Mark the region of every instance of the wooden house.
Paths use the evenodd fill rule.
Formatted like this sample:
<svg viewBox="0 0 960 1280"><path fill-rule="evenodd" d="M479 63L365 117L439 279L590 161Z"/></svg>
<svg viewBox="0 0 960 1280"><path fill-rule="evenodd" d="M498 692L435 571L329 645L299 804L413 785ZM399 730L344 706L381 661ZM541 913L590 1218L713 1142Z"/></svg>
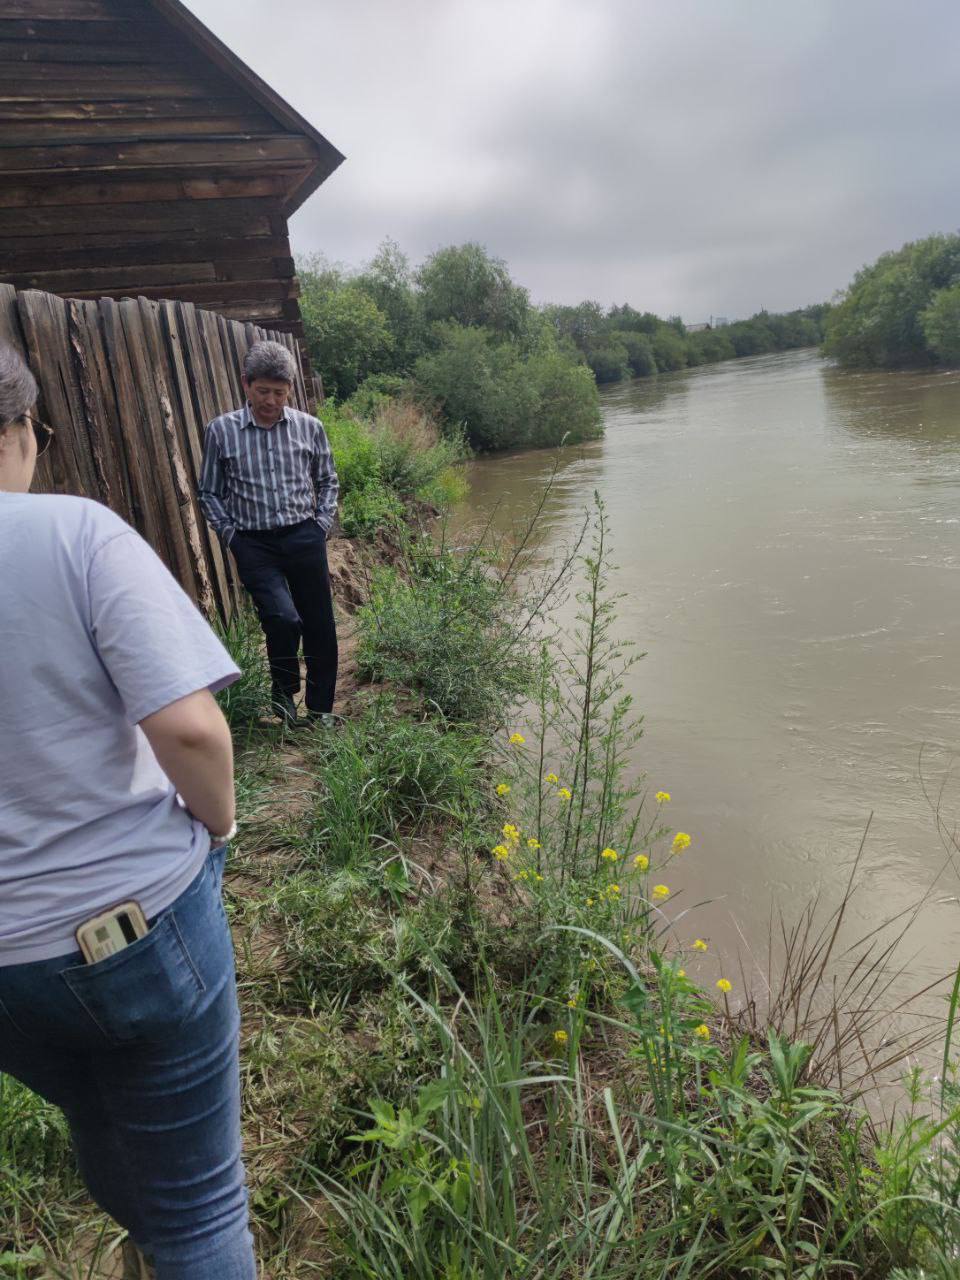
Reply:
<svg viewBox="0 0 960 1280"><path fill-rule="evenodd" d="M341 162L344 156L229 50L178 0L0 0L0 282L79 299L133 296L189 301L231 318L297 334L301 331L297 284L288 235L288 218Z"/></svg>

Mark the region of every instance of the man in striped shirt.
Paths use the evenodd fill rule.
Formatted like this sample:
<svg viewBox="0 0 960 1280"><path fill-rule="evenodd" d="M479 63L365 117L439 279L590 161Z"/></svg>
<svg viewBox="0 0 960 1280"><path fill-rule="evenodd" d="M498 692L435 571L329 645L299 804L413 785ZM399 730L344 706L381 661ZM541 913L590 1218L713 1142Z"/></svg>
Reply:
<svg viewBox="0 0 960 1280"><path fill-rule="evenodd" d="M253 598L265 635L276 711L290 728L298 723L296 699L301 689L299 650L302 638L306 673L307 719L330 722L336 682L338 654L325 537L336 515L338 482L327 438L319 419L288 406L296 371L292 354L278 342L256 342L245 355L242 380L247 404L210 422L206 430L198 497L204 516L235 560L240 579Z"/></svg>

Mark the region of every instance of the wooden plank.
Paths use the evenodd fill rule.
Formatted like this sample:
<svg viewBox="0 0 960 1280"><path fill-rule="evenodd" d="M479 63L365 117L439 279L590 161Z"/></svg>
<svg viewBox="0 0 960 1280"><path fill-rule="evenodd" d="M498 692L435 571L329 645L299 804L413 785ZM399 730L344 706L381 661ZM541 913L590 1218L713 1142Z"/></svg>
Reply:
<svg viewBox="0 0 960 1280"><path fill-rule="evenodd" d="M70 301L68 305L68 328L94 465L97 473L101 500L129 522L132 514L127 469L122 439L117 426L117 408L99 324L99 310L95 302Z"/></svg>
<svg viewBox="0 0 960 1280"><path fill-rule="evenodd" d="M52 234L77 232L85 237L99 234L116 235L120 244L124 233L151 232L157 238L185 231L198 231L202 237L218 234L243 234L248 220L256 224L257 219L268 219L255 234L269 234L269 213L275 206L275 200L266 197L223 201L180 201L93 206L83 214L83 229L77 229L77 212L69 207L36 208L27 220L17 209L0 209L0 236L11 236L17 240Z"/></svg>
<svg viewBox="0 0 960 1280"><path fill-rule="evenodd" d="M3 0L4 17L12 19L29 19L33 21L53 20L116 21L124 16L123 6L110 0ZM146 11L144 6L125 0L127 12L132 16L141 17Z"/></svg>
<svg viewBox="0 0 960 1280"><path fill-rule="evenodd" d="M250 114L263 121L265 126L260 132L269 132L273 125L272 118L254 104L234 93L222 96L179 98L136 97L131 99L86 100L82 99L51 100L48 95L43 98L14 98L7 96L8 86L0 86L0 120L11 119L32 120L95 121L161 119L169 120Z"/></svg>
<svg viewBox="0 0 960 1280"><path fill-rule="evenodd" d="M0 340L12 345L23 357L27 358L26 348L19 320L17 309L16 291L10 284L0 284Z"/></svg>
<svg viewBox="0 0 960 1280"><path fill-rule="evenodd" d="M40 251L32 238L16 248L4 247L1 272L4 276L31 271L40 267L54 271L82 270L88 267L128 266L210 261L229 279L231 270L241 270L247 260L279 264L274 273L279 277L285 274L282 265L291 261L288 243L282 239L261 237L224 238L216 240L196 240L186 239L119 246L110 244L88 247L85 239L82 247L58 249L46 244Z"/></svg>
<svg viewBox="0 0 960 1280"><path fill-rule="evenodd" d="M166 562L171 571L195 602L197 597L197 589L180 514L178 496L162 435L162 426L157 391L162 376L152 368L137 302L131 298L118 303L118 312L129 358L133 385L139 406L139 445L149 472L157 522L163 530Z"/></svg>
<svg viewBox="0 0 960 1280"><path fill-rule="evenodd" d="M194 586L193 598L207 617L213 616L215 607L212 587L206 565L206 557L200 531L202 519L196 500L196 478L190 474L184 454L174 407L176 394L161 325L161 311L156 304L141 298L137 302L148 364L145 374L147 378L152 374L160 425L157 447L160 453L160 441L165 446L173 490L179 510L184 547Z"/></svg>
<svg viewBox="0 0 960 1280"><path fill-rule="evenodd" d="M10 6L5 2L3 6L3 16L0 20L0 40L44 40L70 42L92 39L102 42L135 44L172 39L169 25L157 19L103 19L95 28L91 28L88 21L77 19L45 19L32 16L25 18L10 18L6 16Z"/></svg>
<svg viewBox="0 0 960 1280"><path fill-rule="evenodd" d="M175 411L181 428L182 447L191 470L194 492L198 489L202 463L203 437L205 425L196 394L192 371L188 371L188 357L181 331L180 309L182 304L167 301L159 303L170 363L172 387L176 393ZM215 602L221 617L227 619L231 616L234 602L231 583L219 539L202 517L198 504L198 525Z"/></svg>
<svg viewBox="0 0 960 1280"><path fill-rule="evenodd" d="M47 293L28 291L17 295L18 310L32 369L40 386L39 414L56 432L56 444L50 451L55 491L99 498L98 479L89 445L82 400L74 368L68 332L66 302Z"/></svg>
<svg viewBox="0 0 960 1280"><path fill-rule="evenodd" d="M66 93L86 98L89 85L99 98L139 98L155 94L166 97L183 97L226 96L236 91L230 82L211 69L197 56L178 57L176 64L151 66L149 75L138 75L136 66L122 65L99 66L79 65L68 69L58 63L24 63L18 66L16 77L8 74L2 86L2 97L14 100L42 96L36 92L42 86L53 97L62 98Z"/></svg>
<svg viewBox="0 0 960 1280"><path fill-rule="evenodd" d="M169 565L173 558L168 548L163 528L159 520L150 460L144 451L142 443L145 429L142 423L143 412L132 369L118 303L105 298L99 305L101 326L117 403L117 423L127 464L130 487L131 522Z"/></svg>
<svg viewBox="0 0 960 1280"><path fill-rule="evenodd" d="M211 311L201 309L196 313L204 346L204 351L216 395L219 413L227 412L242 403L242 398L238 400L232 384L228 367L230 352L224 349L217 316Z"/></svg>
<svg viewBox="0 0 960 1280"><path fill-rule="evenodd" d="M199 305L213 305L219 309L221 303L234 305L257 304L283 301L296 298L299 285L295 278L289 280L229 281L149 287L137 291L138 295L156 299L165 297L192 301ZM72 295L81 298L98 296L98 290L78 290ZM122 290L103 290L104 296L122 292Z"/></svg>
<svg viewBox="0 0 960 1280"><path fill-rule="evenodd" d="M193 390L201 421L205 427L215 418L237 406L228 402L222 386L214 378L213 368L202 331L204 313L190 303L176 303L177 308L180 331L190 370ZM232 601L236 604L241 599L242 591L230 556L223 556L224 571Z"/></svg>
<svg viewBox="0 0 960 1280"><path fill-rule="evenodd" d="M83 118L66 120L32 119L17 118L15 131L9 130L18 144L41 143L51 146L74 145L79 140L116 145L125 145L154 138L170 141L198 136L213 138L233 138L263 135L266 131L262 118L252 113L230 115L168 118L162 117L125 117L106 119ZM0 110L0 122L4 121L4 113Z"/></svg>
<svg viewBox="0 0 960 1280"><path fill-rule="evenodd" d="M37 176L15 183L4 183L0 189L0 208L30 208L73 206L79 204L110 205L136 203L271 197L279 198L285 184L281 175L264 175L217 178L208 176L170 180L151 178L140 180L125 178L91 181L88 175L63 175L54 180Z"/></svg>
<svg viewBox="0 0 960 1280"><path fill-rule="evenodd" d="M24 39L6 39L0 36L0 64L15 64L19 67L35 64L64 64L75 66L92 63L101 66L134 64L147 66L181 59L189 50L182 39L175 38L167 27L166 32L159 30L150 38L136 44L113 42L109 33L97 31L97 42L83 40L61 41L35 37Z"/></svg>
<svg viewBox="0 0 960 1280"><path fill-rule="evenodd" d="M170 264L114 267L103 266L71 271L42 271L33 273L5 272L5 278L19 289L36 288L63 296L79 296L85 291L115 292L124 290L136 292L140 286L208 282L216 279L216 272L212 263Z"/></svg>
<svg viewBox="0 0 960 1280"><path fill-rule="evenodd" d="M246 137L158 139L142 142L122 142L108 145L75 143L26 147L0 144L0 173L14 174L41 171L68 172L72 170L96 169L109 171L161 167L217 166L223 168L237 164L298 166L311 159L311 143L295 135L251 135Z"/></svg>

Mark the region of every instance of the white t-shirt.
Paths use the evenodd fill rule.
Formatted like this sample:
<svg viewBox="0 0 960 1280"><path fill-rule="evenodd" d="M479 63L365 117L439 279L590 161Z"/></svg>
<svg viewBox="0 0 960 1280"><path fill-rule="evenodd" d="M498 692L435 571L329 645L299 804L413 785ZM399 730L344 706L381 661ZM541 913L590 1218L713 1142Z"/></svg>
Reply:
<svg viewBox="0 0 960 1280"><path fill-rule="evenodd" d="M0 966L46 959L76 950L74 931L85 919L127 898L138 900L149 918L169 905L192 881L208 852L209 838L203 826L187 815L137 723L180 698L205 687L215 691L237 679L238 670L206 622L147 543L120 518L97 502L69 496L0 493Z"/></svg>

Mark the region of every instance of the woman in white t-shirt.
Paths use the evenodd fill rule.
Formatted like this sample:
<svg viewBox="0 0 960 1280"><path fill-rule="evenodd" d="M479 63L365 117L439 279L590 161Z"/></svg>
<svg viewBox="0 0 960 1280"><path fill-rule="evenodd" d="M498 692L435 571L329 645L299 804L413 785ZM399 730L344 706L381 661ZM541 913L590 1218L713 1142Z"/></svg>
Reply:
<svg viewBox="0 0 960 1280"><path fill-rule="evenodd" d="M54 436L32 413L37 384L12 348L0 343L0 1068L65 1111L82 1173L94 1199L128 1231L127 1276L148 1275L146 1255L160 1280L253 1280L255 1273L240 1147L237 1001L232 946L220 895L223 860L235 818L230 733L212 695L240 674L210 628L147 544L101 504L65 495L29 495L37 456Z"/></svg>

